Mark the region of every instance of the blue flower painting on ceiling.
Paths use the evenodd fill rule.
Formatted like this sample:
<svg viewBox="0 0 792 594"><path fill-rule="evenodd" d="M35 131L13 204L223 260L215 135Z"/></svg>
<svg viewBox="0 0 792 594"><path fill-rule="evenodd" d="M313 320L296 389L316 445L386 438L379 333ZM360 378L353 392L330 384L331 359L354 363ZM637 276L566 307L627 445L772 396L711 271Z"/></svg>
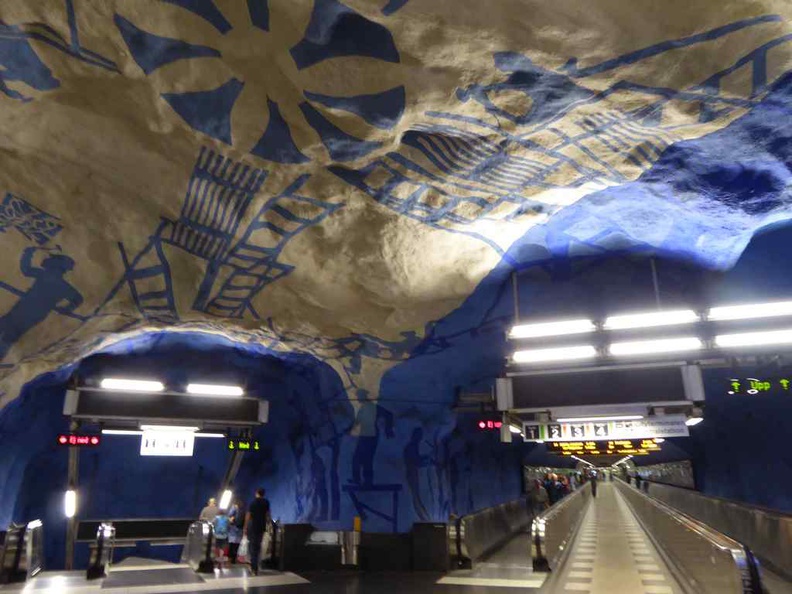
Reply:
<svg viewBox="0 0 792 594"><path fill-rule="evenodd" d="M378 73L401 61L392 34L382 25L366 18L338 0L321 0L289 6L264 0L239 1L234 14L224 15L212 1L162 0L185 10L185 34L191 25L190 17L210 23L214 31L212 39L200 44L157 34L119 14L115 14L115 23L138 66L150 77L159 71L180 72L173 64L182 61L200 61L200 67L221 83L206 89L206 82L194 81L195 88L187 88L177 75L161 74L173 90L160 95L186 124L198 132L272 162L283 164L301 164L312 160L304 148L319 139L331 161L343 162L357 159L380 147L381 142L359 138L335 124L324 112L330 110L352 114L364 122L368 131L392 129L402 117L406 99L404 85L376 88L384 78ZM329 94L320 91L322 82L312 71L313 66L343 68L344 58L364 58L359 80L373 81L374 88L359 94L348 94L349 81ZM258 128L234 126L235 114L257 109L260 114ZM307 19L291 14L292 10L311 10ZM304 30L295 31L293 22L307 22Z"/></svg>

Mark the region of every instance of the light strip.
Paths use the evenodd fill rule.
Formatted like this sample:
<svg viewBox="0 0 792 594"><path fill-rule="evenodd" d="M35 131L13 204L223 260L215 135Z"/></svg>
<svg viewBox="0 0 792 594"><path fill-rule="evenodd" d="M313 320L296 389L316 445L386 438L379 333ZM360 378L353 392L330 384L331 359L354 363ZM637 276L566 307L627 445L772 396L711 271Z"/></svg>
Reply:
<svg viewBox="0 0 792 594"><path fill-rule="evenodd" d="M194 436L197 438L201 437L208 438L226 438L225 434L221 433L194 433Z"/></svg>
<svg viewBox="0 0 792 594"><path fill-rule="evenodd" d="M510 432L514 434L518 434L522 433L522 430L520 428L510 424L509 426Z"/></svg>
<svg viewBox="0 0 792 594"><path fill-rule="evenodd" d="M783 330L730 334L719 335L715 337L715 343L717 347L742 347L781 344L792 343L792 329Z"/></svg>
<svg viewBox="0 0 792 594"><path fill-rule="evenodd" d="M220 510L227 510L231 502L233 494L230 489L226 489L222 494L219 502L219 506L218 506Z"/></svg>
<svg viewBox="0 0 792 594"><path fill-rule="evenodd" d="M623 356L647 354L660 353L667 353L696 350L703 348L703 342L698 337L678 337L678 338L638 341L620 342L611 344L609 348L610 354L614 356Z"/></svg>
<svg viewBox="0 0 792 594"><path fill-rule="evenodd" d="M36 519L27 523L26 528L29 529L33 529L38 528L43 526L43 524L41 520L40 519Z"/></svg>
<svg viewBox="0 0 792 594"><path fill-rule="evenodd" d="M645 417L642 415L620 415L618 416L585 417L578 417L562 418L556 419L556 422L561 423L590 422L605 421L616 421L639 420Z"/></svg>
<svg viewBox="0 0 792 594"><path fill-rule="evenodd" d="M110 429L102 429L101 433L107 435L142 435L144 431L138 430L132 430Z"/></svg>
<svg viewBox="0 0 792 594"><path fill-rule="evenodd" d="M186 388L188 393L198 395L232 396L243 396L244 391L240 386L227 385L207 384L189 383Z"/></svg>
<svg viewBox="0 0 792 594"><path fill-rule="evenodd" d="M792 301L785 301L785 302L724 306L711 308L708 314L709 320L737 320L785 316L792 315Z"/></svg>
<svg viewBox="0 0 792 594"><path fill-rule="evenodd" d="M111 390L139 391L144 392L160 392L164 390L163 382L147 380L139 380L116 378L103 378L100 383L101 388Z"/></svg>
<svg viewBox="0 0 792 594"><path fill-rule="evenodd" d="M188 426L177 426L161 425L157 425L141 424L140 427L142 431L163 431L176 432L180 431L189 432L195 432L199 431L200 427Z"/></svg>
<svg viewBox="0 0 792 594"><path fill-rule="evenodd" d="M596 357L598 351L592 346L587 345L583 346L579 346L545 349L541 349L518 351L513 354L512 358L515 363L526 363L541 362L561 360L568 360L592 358Z"/></svg>
<svg viewBox="0 0 792 594"><path fill-rule="evenodd" d="M663 326L687 324L695 322L699 320L698 315L692 310L674 310L612 316L606 319L604 325L605 329L612 330L656 327Z"/></svg>
<svg viewBox="0 0 792 594"><path fill-rule="evenodd" d="M76 513L77 503L77 499L76 490L70 489L65 492L64 501L64 511L66 518L73 518Z"/></svg>
<svg viewBox="0 0 792 594"><path fill-rule="evenodd" d="M574 455L571 455L570 457L584 463L589 465L590 466L594 467L595 465L585 460Z"/></svg>
<svg viewBox="0 0 792 594"><path fill-rule="evenodd" d="M685 424L689 427L691 427L697 425L703 421L703 417L691 417L687 419L686 418Z"/></svg>
<svg viewBox="0 0 792 594"><path fill-rule="evenodd" d="M586 333L594 331L596 328L594 324L591 320L583 319L570 320L517 325L512 328L509 334L509 338L530 338L565 335Z"/></svg>

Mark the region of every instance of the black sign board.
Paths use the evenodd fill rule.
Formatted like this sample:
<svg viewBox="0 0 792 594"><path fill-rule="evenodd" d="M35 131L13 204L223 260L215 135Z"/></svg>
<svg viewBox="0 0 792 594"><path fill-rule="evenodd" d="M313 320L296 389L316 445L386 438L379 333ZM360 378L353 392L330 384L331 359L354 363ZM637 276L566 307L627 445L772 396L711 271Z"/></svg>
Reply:
<svg viewBox="0 0 792 594"><path fill-rule="evenodd" d="M578 456L585 455L589 456L606 455L645 455L655 451L660 451L661 447L655 440L651 439L630 439L599 441L549 441L545 444L548 452L570 456L574 455Z"/></svg>

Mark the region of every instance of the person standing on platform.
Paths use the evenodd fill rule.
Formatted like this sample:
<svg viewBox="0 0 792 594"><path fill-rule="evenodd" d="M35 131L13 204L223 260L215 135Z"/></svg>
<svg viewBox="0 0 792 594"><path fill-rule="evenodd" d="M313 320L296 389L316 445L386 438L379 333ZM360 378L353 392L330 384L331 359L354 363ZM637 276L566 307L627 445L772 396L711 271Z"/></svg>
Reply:
<svg viewBox="0 0 792 594"><path fill-rule="evenodd" d="M597 474L596 472L592 472L590 477L592 497L596 498L597 494L597 489L598 479Z"/></svg>
<svg viewBox="0 0 792 594"><path fill-rule="evenodd" d="M215 518L218 514L219 511L216 502L216 498L210 498L207 504L200 513L199 518L201 520L213 523Z"/></svg>
<svg viewBox="0 0 792 594"><path fill-rule="evenodd" d="M234 503L229 511L229 518L230 522L229 531L229 560L231 564L237 564L237 554L241 540L245 519L244 506L242 501L237 499Z"/></svg>
<svg viewBox="0 0 792 594"><path fill-rule="evenodd" d="M246 517L243 529L243 535L248 537L249 545L251 572L258 576L262 541L270 515L270 502L264 497L265 491L262 487L256 490L255 500L250 504Z"/></svg>
<svg viewBox="0 0 792 594"><path fill-rule="evenodd" d="M213 521L216 551L215 558L218 566L222 569L225 564L226 554L228 543L230 523L229 517L224 510L219 510Z"/></svg>

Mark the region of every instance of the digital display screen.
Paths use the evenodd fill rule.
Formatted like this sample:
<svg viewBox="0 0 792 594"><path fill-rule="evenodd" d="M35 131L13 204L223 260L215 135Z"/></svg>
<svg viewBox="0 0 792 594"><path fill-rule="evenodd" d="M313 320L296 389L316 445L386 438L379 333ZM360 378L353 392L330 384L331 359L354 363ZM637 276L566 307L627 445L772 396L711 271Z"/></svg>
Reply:
<svg viewBox="0 0 792 594"><path fill-rule="evenodd" d="M585 455L589 456L606 455L644 455L661 450L661 446L652 439L641 439L639 440L619 440L597 441L572 441L550 442L545 443L548 452L570 456L574 455L578 456Z"/></svg>
<svg viewBox="0 0 792 594"><path fill-rule="evenodd" d="M726 390L729 395L789 395L792 387L792 373L788 376L784 377L754 377L734 378L728 379L728 385Z"/></svg>
<svg viewBox="0 0 792 594"><path fill-rule="evenodd" d="M260 445L257 440L241 439L227 439L227 450L256 451L260 450Z"/></svg>
<svg viewBox="0 0 792 594"><path fill-rule="evenodd" d="M57 437L57 444L61 446L83 446L94 447L100 445L101 437L98 435L68 433L66 434L59 434Z"/></svg>

